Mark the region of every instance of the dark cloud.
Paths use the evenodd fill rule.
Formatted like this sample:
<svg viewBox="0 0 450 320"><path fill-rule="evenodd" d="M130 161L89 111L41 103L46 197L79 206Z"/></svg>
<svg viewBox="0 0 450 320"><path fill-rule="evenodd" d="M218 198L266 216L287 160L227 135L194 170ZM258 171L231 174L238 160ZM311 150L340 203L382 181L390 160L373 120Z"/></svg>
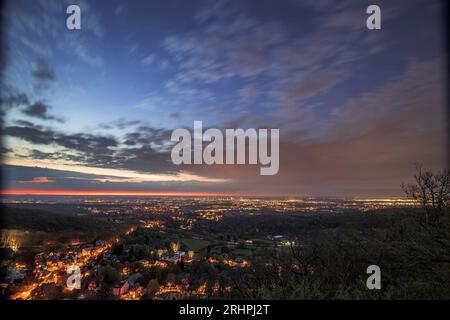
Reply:
<svg viewBox="0 0 450 320"><path fill-rule="evenodd" d="M118 129L122 130L124 129L128 129L135 126L144 124L145 123L139 120L131 120L120 119L106 123L100 123L98 126L99 128L109 130L114 129Z"/></svg>
<svg viewBox="0 0 450 320"><path fill-rule="evenodd" d="M151 127L146 125L141 125L134 130L136 131L129 132L125 134L123 144L131 146L139 145L142 146L151 146L159 151L161 151L171 144L170 139L171 134L172 130Z"/></svg>
<svg viewBox="0 0 450 320"><path fill-rule="evenodd" d="M14 151L10 148L4 147L5 146L0 146L0 155L2 155L13 152Z"/></svg>
<svg viewBox="0 0 450 320"><path fill-rule="evenodd" d="M55 79L55 74L54 70L50 67L46 61L41 59L42 60L37 60L33 61L31 74L34 79L41 81L54 81Z"/></svg>
<svg viewBox="0 0 450 320"><path fill-rule="evenodd" d="M125 149L121 149L116 155L123 160L118 163L118 167L143 172L151 172L174 173L180 171L180 167L174 165L171 161L170 155L170 151L157 151L152 147L148 145L144 145L144 146L132 148Z"/></svg>
<svg viewBox="0 0 450 320"><path fill-rule="evenodd" d="M70 149L88 154L93 154L97 153L102 154L112 154L111 147L116 147L117 143L116 139L112 137L98 136L91 134L82 133L74 134L69 134L58 132L52 129L36 125L30 126L9 126L4 129L4 134L22 139L29 142L46 145L53 144L69 149Z"/></svg>
<svg viewBox="0 0 450 320"><path fill-rule="evenodd" d="M169 113L169 117L173 119L179 119L180 117L180 113L178 112L171 112L173 113Z"/></svg>
<svg viewBox="0 0 450 320"><path fill-rule="evenodd" d="M45 131L41 126L9 126L4 129L2 134L22 139L29 142L43 145L51 143L54 138L54 133L51 131Z"/></svg>
<svg viewBox="0 0 450 320"><path fill-rule="evenodd" d="M15 121L14 122L14 123L20 126L25 126L30 127L35 125L32 122L24 120L17 120Z"/></svg>
<svg viewBox="0 0 450 320"><path fill-rule="evenodd" d="M1 87L0 100L0 104L3 110L7 110L13 108L24 106L29 104L29 100L27 95L25 93L19 92L13 88L9 86L2 85Z"/></svg>
<svg viewBox="0 0 450 320"><path fill-rule="evenodd" d="M26 94L21 93L19 94L10 96L3 98L1 98L1 102L0 100L1 105L7 107L5 108L10 108L14 107L28 104L29 102L28 98Z"/></svg>
<svg viewBox="0 0 450 320"><path fill-rule="evenodd" d="M49 114L50 106L41 101L38 101L32 104L30 102L28 95L15 89L14 87L6 85L2 85L1 88L2 90L0 96L0 105L3 112L12 109L16 108L20 108L22 113L28 116L38 118L44 120L52 120L60 122L63 122L63 119L53 116Z"/></svg>
<svg viewBox="0 0 450 320"><path fill-rule="evenodd" d="M39 150L35 149L33 149L24 157L29 158L30 158L38 160L62 160L69 161L77 163L83 163L87 158L81 155L76 155L70 154L66 152L43 152Z"/></svg>
<svg viewBox="0 0 450 320"><path fill-rule="evenodd" d="M21 156L29 159L50 160L63 160L91 166L133 170L144 172L157 172L162 173L177 172L180 168L173 165L170 159L170 149L168 148L171 131L144 126L140 126L136 132L128 133L123 143L113 136L106 136L83 133L68 134L24 121L18 121L16 126L9 126L4 129L3 134L30 142L37 145L52 145L64 148L66 151L43 152L38 149L33 149L27 154ZM125 148L118 147L120 144L129 145Z"/></svg>
<svg viewBox="0 0 450 320"><path fill-rule="evenodd" d="M131 146L137 145L139 143L144 142L148 142L147 140L141 139L141 133L135 132L131 133L127 133L125 136L125 141L123 141L123 144Z"/></svg>
<svg viewBox="0 0 450 320"><path fill-rule="evenodd" d="M60 122L63 122L63 120L59 118L49 115L48 111L52 108L41 101L38 101L33 104L29 105L21 111L26 115L32 117L38 118L44 120L52 120Z"/></svg>

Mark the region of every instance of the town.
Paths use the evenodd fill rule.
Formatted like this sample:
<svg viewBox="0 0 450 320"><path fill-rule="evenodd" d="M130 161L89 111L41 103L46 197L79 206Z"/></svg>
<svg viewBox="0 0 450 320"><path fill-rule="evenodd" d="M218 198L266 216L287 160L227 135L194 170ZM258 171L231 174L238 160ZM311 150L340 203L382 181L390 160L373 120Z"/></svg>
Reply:
<svg viewBox="0 0 450 320"><path fill-rule="evenodd" d="M334 199L314 198L292 199L209 197L63 197L53 196L43 197L17 196L5 198L2 205L7 229L2 230L1 296L11 300L78 299L136 300L145 299L165 300L180 299L223 299L268 297L279 292L283 297L299 276L317 277L321 272L317 259L299 257L302 250L316 250L313 239L320 238L320 245L327 243L330 232L339 234L339 242L332 238L330 246L343 241L343 245L354 246L354 238L341 237L357 223L362 233L369 237L372 229L392 227L384 211L397 210L401 212L414 205L407 199ZM67 285L73 267L80 268L80 288L74 288Z"/></svg>

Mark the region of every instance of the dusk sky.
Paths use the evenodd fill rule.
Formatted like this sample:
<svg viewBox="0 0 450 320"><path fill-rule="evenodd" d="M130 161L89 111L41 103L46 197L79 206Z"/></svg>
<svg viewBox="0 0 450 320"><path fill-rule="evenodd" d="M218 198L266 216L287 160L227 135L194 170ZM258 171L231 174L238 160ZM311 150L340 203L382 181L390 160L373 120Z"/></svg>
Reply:
<svg viewBox="0 0 450 320"><path fill-rule="evenodd" d="M414 172L413 163L418 162L431 169L442 169L446 163L447 104L446 53L442 3L438 1L376 1L382 11L382 30L368 30L366 8L375 1L182 1L33 1L6 1L3 11L3 49L1 85L3 190L122 190L126 191L224 193L256 195L385 196L401 196L400 182L408 181ZM194 120L202 120L204 127L227 128L280 128L280 169L276 176L259 175L260 165L173 165L170 158L172 130L183 127L192 130ZM67 30L66 25L66 6L77 3L81 9L81 30Z"/></svg>

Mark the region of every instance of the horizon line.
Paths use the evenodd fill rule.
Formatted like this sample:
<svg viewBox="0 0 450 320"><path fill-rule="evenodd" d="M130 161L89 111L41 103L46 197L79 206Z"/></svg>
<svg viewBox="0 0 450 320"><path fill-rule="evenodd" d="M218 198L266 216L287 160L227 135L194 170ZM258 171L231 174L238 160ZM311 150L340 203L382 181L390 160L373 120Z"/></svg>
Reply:
<svg viewBox="0 0 450 320"><path fill-rule="evenodd" d="M241 197L272 198L289 198L293 199L312 198L349 199L358 200L380 200L384 201L389 200L406 200L405 196L393 195L388 196L374 195L370 196L356 195L336 195L332 196L328 195L295 195L291 194L281 195L271 195L238 193L216 192L200 192L178 191L162 191L128 190L85 190L63 189L50 190L30 189L0 189L0 196L5 195L27 195L31 196L35 195L62 196L168 196L191 197Z"/></svg>
<svg viewBox="0 0 450 320"><path fill-rule="evenodd" d="M95 195L100 196L105 195L113 195L120 196L118 195L129 196L200 196L245 196L247 195L235 193L196 192L180 191L150 191L128 190L73 190L66 189L50 190L28 189L7 189L5 190L0 190L0 195Z"/></svg>

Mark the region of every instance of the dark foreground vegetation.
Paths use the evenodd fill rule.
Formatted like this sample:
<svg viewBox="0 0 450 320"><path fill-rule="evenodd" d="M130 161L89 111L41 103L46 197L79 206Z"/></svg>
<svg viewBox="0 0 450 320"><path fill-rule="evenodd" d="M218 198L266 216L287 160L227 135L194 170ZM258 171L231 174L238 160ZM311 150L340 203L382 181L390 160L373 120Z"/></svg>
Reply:
<svg viewBox="0 0 450 320"><path fill-rule="evenodd" d="M398 215L387 219L392 223L367 229L343 226L318 230L307 242L291 246L289 250L269 252L271 264L265 267L260 264L253 265L252 272L240 274L235 284L239 289L239 297L246 298L305 299L364 299L368 298L383 299L450 299L449 233L448 229L438 225L424 225L421 213L412 210L410 215L399 214L393 210L389 212L373 212L372 215ZM367 290L366 283L367 275L366 270L369 265L377 265L381 268L382 290Z"/></svg>
<svg viewBox="0 0 450 320"><path fill-rule="evenodd" d="M9 208L3 216L8 230L28 235L43 254L53 258L53 263L66 263L68 256L89 250L87 255L81 254L83 263L79 263L85 276L81 289L67 292L63 289L64 281L47 282L48 274L36 276L36 251L24 250L6 252L8 261L25 264L29 270L22 283L13 283L3 292L4 296L37 299L192 299L201 298L224 299L450 299L450 288L449 171L433 174L419 169L414 183L403 186L406 194L417 202L419 206L408 208L394 208L361 212L318 214L291 213L281 214L266 210L263 214L231 213L223 216L204 219L193 210L189 215L155 214L124 216L100 216L55 213L15 207ZM366 269L372 265L379 266L381 273L381 289L369 290L366 283L369 276ZM52 235L52 243L36 242L35 234ZM76 236L82 244L74 246L63 242ZM107 241L112 234L116 238L111 242L98 244L99 238ZM66 270L62 269L49 274L64 275ZM33 286L33 282L42 281L43 285ZM39 270L47 266L41 260ZM32 287L25 294L20 291ZM124 290L124 283L130 283Z"/></svg>

